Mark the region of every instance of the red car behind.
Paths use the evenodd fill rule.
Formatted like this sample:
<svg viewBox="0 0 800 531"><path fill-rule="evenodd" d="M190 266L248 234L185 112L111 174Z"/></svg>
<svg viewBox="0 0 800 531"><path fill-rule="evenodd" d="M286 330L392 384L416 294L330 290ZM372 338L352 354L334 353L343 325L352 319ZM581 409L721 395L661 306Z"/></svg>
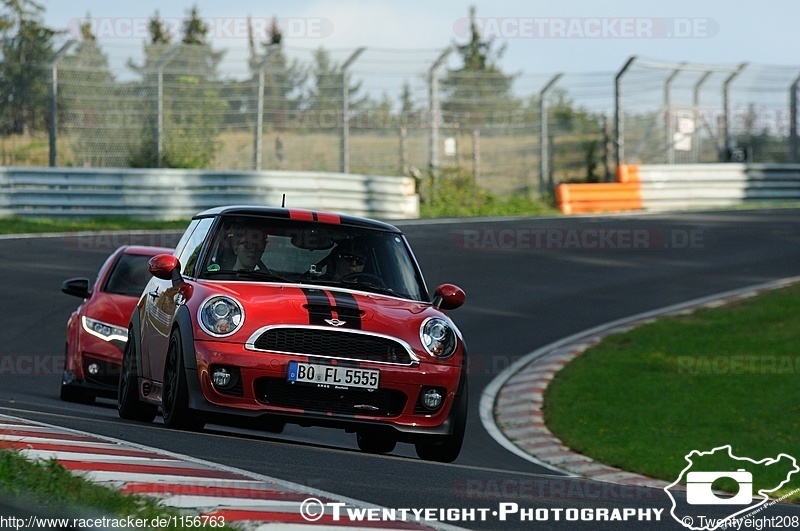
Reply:
<svg viewBox="0 0 800 531"><path fill-rule="evenodd" d="M340 428L356 433L362 451L381 453L393 451L397 442L413 442L421 459L452 462L461 450L467 413L466 349L460 332L443 310L458 308L464 301L464 292L451 284L440 285L431 299L408 243L398 228L378 221L324 212L261 207L221 207L196 215L172 255L158 255L149 262L153 276L131 319L120 381L118 408L122 418L152 421L160 406L167 428L199 429L207 422L237 424L279 431L286 422Z"/></svg>
<svg viewBox="0 0 800 531"><path fill-rule="evenodd" d="M66 280L61 288L63 292L84 299L83 303L71 314L67 324L65 363L60 394L62 400L73 402L92 403L96 396L116 398L122 353L127 339L127 324L145 286L151 277L147 266L148 262L155 254L172 253L171 249L161 247L123 246L111 254L100 269L94 285L90 288L90 279L81 277Z"/></svg>

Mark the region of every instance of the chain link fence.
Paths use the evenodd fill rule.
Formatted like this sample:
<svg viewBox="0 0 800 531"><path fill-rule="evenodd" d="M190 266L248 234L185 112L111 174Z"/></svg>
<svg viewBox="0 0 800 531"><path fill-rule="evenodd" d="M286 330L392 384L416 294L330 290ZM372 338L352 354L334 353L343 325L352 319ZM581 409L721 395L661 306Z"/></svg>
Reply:
<svg viewBox="0 0 800 531"><path fill-rule="evenodd" d="M789 162L797 160L796 96L800 68L750 65L701 65L669 63L634 58L617 72L581 73L515 73L499 77L459 73L460 59L452 50L391 50L374 48L334 50L258 47L254 53L246 47L219 49L206 46L168 45L130 46L81 42L63 48L52 64L41 65L50 80L50 105L25 111L46 118L26 135L0 136L0 163L17 166L72 166L92 168L175 167L227 170L307 170L387 175L434 174L458 167L479 185L501 195L522 193L534 196L549 193L558 182L612 181L617 163L694 163L728 161ZM482 87L467 94L458 87Z"/></svg>

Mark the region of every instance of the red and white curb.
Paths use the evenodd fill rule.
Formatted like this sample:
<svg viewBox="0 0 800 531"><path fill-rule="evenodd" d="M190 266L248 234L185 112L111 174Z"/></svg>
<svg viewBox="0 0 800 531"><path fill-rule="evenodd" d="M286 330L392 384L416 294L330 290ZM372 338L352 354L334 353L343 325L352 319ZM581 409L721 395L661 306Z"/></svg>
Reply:
<svg viewBox="0 0 800 531"><path fill-rule="evenodd" d="M143 495L155 498L163 505L185 511L189 514L224 518L224 523L234 523L246 530L301 529L311 526L315 529L459 529L439 522L425 525L415 522L393 521L349 521L346 508L372 509L377 506L293 483L111 438L86 433L0 414L0 449L14 449L30 460L56 460L68 470L89 480L129 494ZM340 519L335 521L330 502L343 503ZM304 517L302 511L303 501L315 498L313 510ZM317 501L327 505L323 514Z"/></svg>
<svg viewBox="0 0 800 531"><path fill-rule="evenodd" d="M573 359L608 335L620 333L664 317L690 314L700 308L715 308L800 282L799 276L698 299L611 322L571 336L541 348L527 355L509 367L488 385L481 398L480 414L483 425L499 444L521 457L548 469L570 476L577 476L624 485L664 488L671 483L625 471L596 461L569 448L550 432L545 424L542 411L544 393L557 372Z"/></svg>

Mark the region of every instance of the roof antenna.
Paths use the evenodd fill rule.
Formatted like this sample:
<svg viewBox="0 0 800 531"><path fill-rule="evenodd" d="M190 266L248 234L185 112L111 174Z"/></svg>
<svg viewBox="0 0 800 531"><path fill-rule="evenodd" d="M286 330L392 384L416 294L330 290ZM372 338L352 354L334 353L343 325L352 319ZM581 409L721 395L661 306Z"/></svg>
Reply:
<svg viewBox="0 0 800 531"><path fill-rule="evenodd" d="M286 193L282 194L282 201L281 208L285 208L285 204L286 194L284 194Z"/></svg>

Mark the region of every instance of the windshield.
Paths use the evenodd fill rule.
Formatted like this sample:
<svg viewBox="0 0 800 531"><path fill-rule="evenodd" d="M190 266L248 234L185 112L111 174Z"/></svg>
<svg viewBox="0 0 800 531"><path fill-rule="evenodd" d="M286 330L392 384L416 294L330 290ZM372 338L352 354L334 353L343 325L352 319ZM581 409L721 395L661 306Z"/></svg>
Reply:
<svg viewBox="0 0 800 531"><path fill-rule="evenodd" d="M427 300L422 279L404 239L400 234L378 230L292 220L280 220L241 216L224 216L214 230L203 263L198 270L198 278L325 285L374 292L420 301Z"/></svg>
<svg viewBox="0 0 800 531"><path fill-rule="evenodd" d="M142 255L126 254L122 253L119 257L105 284L103 291L107 293L114 294L132 296L136 297L140 296L151 276L148 270L148 262L152 256L148 255Z"/></svg>

